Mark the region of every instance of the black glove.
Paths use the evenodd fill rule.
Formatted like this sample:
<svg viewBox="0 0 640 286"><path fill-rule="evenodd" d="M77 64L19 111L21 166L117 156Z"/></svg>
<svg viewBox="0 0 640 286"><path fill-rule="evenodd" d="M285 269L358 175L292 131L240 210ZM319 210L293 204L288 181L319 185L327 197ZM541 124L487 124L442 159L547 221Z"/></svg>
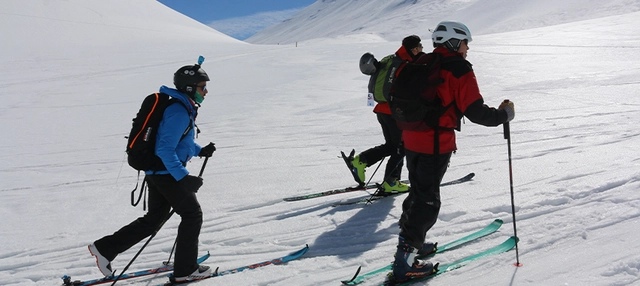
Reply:
<svg viewBox="0 0 640 286"><path fill-rule="evenodd" d="M204 147L202 147L200 153L197 155L200 157L211 157L214 152L215 150L216 152L216 148L214 143L210 142L209 144Z"/></svg>
<svg viewBox="0 0 640 286"><path fill-rule="evenodd" d="M178 184L182 189L196 193L203 184L203 180L202 178L191 175L187 175L182 179L178 182Z"/></svg>

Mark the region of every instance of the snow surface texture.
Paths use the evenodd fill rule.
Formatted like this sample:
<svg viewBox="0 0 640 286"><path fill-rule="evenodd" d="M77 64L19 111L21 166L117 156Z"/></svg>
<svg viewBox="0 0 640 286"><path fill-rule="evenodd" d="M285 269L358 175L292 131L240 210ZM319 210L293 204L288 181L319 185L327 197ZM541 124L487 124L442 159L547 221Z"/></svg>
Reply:
<svg viewBox="0 0 640 286"><path fill-rule="evenodd" d="M125 163L125 136L143 98L163 84L171 85L173 72L183 65L193 64L200 54L207 58L203 66L212 79L198 119L200 143L215 142L218 149L204 171L205 184L198 194L204 213L199 252L212 254L207 264L224 270L277 257L309 244L311 250L300 260L213 279L202 285L339 285L340 280L349 279L360 264L365 272L390 263L395 250L403 195L365 206L329 207L336 201L368 196L360 192L296 202L284 202L281 198L353 185L353 179L338 156L340 150L362 151L383 142L380 128L366 101L367 78L356 67L361 54L368 51L380 58L396 50L400 41L388 42L366 35L311 40L293 45L252 45L231 39L152 0L3 1L0 5L0 96L0 151L0 285L59 285L64 273L76 279L94 279L101 275L85 246L144 214L142 207L130 207L130 192L136 183L136 173ZM637 95L640 84L640 12L628 13L639 1L607 1L609 17L601 18L603 11L587 7L596 1L567 1L562 9L581 12L581 18L561 25L475 36L467 59L473 63L486 103L494 107L507 97L516 103L516 119L511 123L514 184L521 268L514 267L515 251L481 260L427 282L431 285L640 285L640 155L640 99ZM445 263L500 243L513 233L512 225L507 148L501 129L475 125L467 120L458 136L459 151L453 157L445 181L476 172L473 182L441 188L443 203L439 220L426 238L444 243L463 236L499 217L506 222L500 231L472 244L433 258ZM156 267L169 256L180 219L175 215L149 244L130 270ZM543 14L531 8L502 14L495 19L527 18L533 27L561 22L563 14ZM440 2L463 7L476 16L492 12L490 5L478 5L479 1ZM164 275L117 283L121 285L154 285L166 281ZM112 266L122 270L143 243L118 256ZM403 19L389 19L389 25L413 25L428 44L425 24L402 24ZM195 158L188 168L197 175L203 160ZM472 22L471 32L492 29L481 22ZM538 8L549 1L537 0ZM380 170L373 179L381 180Z"/></svg>

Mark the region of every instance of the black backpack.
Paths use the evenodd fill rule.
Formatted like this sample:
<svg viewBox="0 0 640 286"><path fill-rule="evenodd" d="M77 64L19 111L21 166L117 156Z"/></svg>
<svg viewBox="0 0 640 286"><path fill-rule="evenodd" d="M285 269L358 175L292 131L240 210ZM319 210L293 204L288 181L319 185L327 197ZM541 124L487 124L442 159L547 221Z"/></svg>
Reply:
<svg viewBox="0 0 640 286"><path fill-rule="evenodd" d="M396 77L393 84L393 90L389 102L391 112L399 128L403 130L418 131L441 128L439 125L439 119L453 103L447 106L442 106L441 100L437 93L437 86L445 81L440 76L441 65L445 62L449 62L463 59L455 57L449 59L443 60L441 55L437 53L429 53L421 55L414 63L406 63L402 68Z"/></svg>
<svg viewBox="0 0 640 286"><path fill-rule="evenodd" d="M172 104L178 102L186 108L183 102L164 93L154 93L145 98L135 118L133 117L132 128L128 137L128 141L126 149L129 165L135 169L140 171L155 170L153 171L167 170L159 157L155 155L155 150L157 130L162 119L165 109ZM188 128L184 131L181 141L191 129L193 124L189 124Z"/></svg>

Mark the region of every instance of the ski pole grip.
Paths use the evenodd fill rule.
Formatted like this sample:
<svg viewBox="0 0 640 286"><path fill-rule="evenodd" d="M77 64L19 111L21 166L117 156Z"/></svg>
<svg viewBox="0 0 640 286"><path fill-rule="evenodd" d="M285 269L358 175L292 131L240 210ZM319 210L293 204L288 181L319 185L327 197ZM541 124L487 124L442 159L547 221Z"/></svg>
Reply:
<svg viewBox="0 0 640 286"><path fill-rule="evenodd" d="M503 125L504 139L510 140L510 127L509 122L504 122Z"/></svg>

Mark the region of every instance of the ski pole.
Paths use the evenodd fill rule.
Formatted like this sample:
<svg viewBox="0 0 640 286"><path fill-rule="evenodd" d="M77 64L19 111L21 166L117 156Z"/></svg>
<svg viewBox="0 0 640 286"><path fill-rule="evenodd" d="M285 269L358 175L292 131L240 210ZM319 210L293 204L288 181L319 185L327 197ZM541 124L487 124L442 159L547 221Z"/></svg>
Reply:
<svg viewBox="0 0 640 286"><path fill-rule="evenodd" d="M121 276L125 273L135 260L137 258L150 242L156 235L162 227L171 217L175 212L173 208L170 213L167 216L152 234L142 247L131 260L121 272L114 280L111 285L111 286L115 285ZM202 167L199 174L199 177L201 177L206 166L206 164L209 158L209 157L210 156L206 157ZM177 236L176 238L176 243L177 241Z"/></svg>
<svg viewBox="0 0 640 286"><path fill-rule="evenodd" d="M208 161L208 159L212 156L207 156L204 161L198 176L199 177L201 178L203 174L205 168Z"/></svg>
<svg viewBox="0 0 640 286"><path fill-rule="evenodd" d="M384 160L384 158L383 158L378 165L374 171L371 175L369 179L365 185L365 186L369 185L371 181L377 172Z"/></svg>
<svg viewBox="0 0 640 286"><path fill-rule="evenodd" d="M371 204L373 197L375 197L377 194L382 193L384 192L382 188L382 183L383 185L385 181L386 182L398 168L402 163L404 160L404 158L401 159L403 160L398 161L391 173L387 176L383 178L383 182L377 186L376 190L369 198L365 204L366 205L367 205Z"/></svg>
<svg viewBox="0 0 640 286"><path fill-rule="evenodd" d="M513 220L514 236L517 237L517 231L516 222L515 209L514 190L513 185L512 162L511 142L510 133L510 126L508 121L503 124L504 135L504 139L507 139L508 151L509 169L510 185L511 203ZM517 239L516 241L515 249L516 251L516 261L515 266L519 267L523 265L519 262L519 253Z"/></svg>
<svg viewBox="0 0 640 286"><path fill-rule="evenodd" d="M365 185L366 186L368 186L376 173L384 161L384 158L383 158L378 165L372 174L369 180ZM378 191L378 187L375 192L371 195L365 204L370 204L371 200L375 195ZM384 179L386 179L385 177Z"/></svg>
<svg viewBox="0 0 640 286"><path fill-rule="evenodd" d="M139 255L155 236L166 222L170 219L170 217L174 214L175 210L172 210L158 227L152 234L142 247L131 260L121 272L114 280L111 285L112 286L116 284L116 283L119 279L128 269Z"/></svg>

